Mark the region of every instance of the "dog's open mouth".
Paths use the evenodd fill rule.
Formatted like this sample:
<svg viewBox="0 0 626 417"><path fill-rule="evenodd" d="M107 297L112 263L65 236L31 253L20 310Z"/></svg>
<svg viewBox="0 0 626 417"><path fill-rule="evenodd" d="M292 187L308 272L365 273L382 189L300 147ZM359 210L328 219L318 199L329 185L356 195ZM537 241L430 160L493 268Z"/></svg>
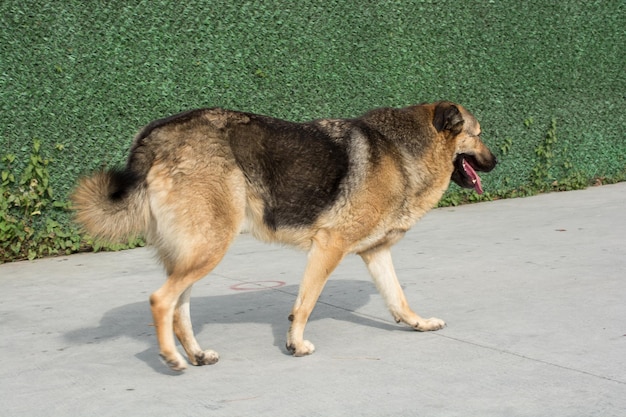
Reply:
<svg viewBox="0 0 626 417"><path fill-rule="evenodd" d="M454 181L459 185L465 188L474 188L478 194L482 194L483 190L480 177L477 174L473 164L477 164L473 156L466 154L461 154L456 157L454 164L455 168L451 178Z"/></svg>

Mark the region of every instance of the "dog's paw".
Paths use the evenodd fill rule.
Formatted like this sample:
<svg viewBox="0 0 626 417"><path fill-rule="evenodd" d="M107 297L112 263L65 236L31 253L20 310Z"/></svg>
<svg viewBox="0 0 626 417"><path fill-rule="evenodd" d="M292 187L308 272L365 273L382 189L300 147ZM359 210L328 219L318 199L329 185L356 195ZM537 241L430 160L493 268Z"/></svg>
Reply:
<svg viewBox="0 0 626 417"><path fill-rule="evenodd" d="M196 354L194 358L193 365L199 366L206 365L211 365L217 363L219 359L219 354L212 350L206 350Z"/></svg>
<svg viewBox="0 0 626 417"><path fill-rule="evenodd" d="M439 330L446 327L446 323L442 319L434 318L424 319L419 321L414 325L412 326L415 330L420 331L434 331Z"/></svg>
<svg viewBox="0 0 626 417"><path fill-rule="evenodd" d="M170 358L163 354L160 354L160 357L165 364L173 371L184 371L187 367L186 362L182 356L178 353L173 354Z"/></svg>
<svg viewBox="0 0 626 417"><path fill-rule="evenodd" d="M312 354L315 350L314 346L311 342L307 340L303 340L302 343L297 346L292 343L287 343L286 347L288 351L292 353L293 356L298 357L304 356Z"/></svg>

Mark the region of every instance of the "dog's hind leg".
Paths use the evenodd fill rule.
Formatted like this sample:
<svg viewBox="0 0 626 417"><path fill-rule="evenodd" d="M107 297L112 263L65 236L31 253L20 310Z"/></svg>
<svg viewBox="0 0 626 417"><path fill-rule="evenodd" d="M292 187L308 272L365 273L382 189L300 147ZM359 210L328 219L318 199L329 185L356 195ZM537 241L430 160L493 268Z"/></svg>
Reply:
<svg viewBox="0 0 626 417"><path fill-rule="evenodd" d="M445 322L437 318L424 319L411 310L396 276L389 248L385 247L375 251L360 254L365 262L378 290L383 297L392 315L397 322L403 322L419 331L431 331L438 330L445 327Z"/></svg>
<svg viewBox="0 0 626 417"><path fill-rule="evenodd" d="M212 350L202 350L194 335L190 313L190 296L192 287L190 286L183 293L180 297L174 312L174 320L173 324L174 332L188 355L189 361L194 365L210 365L216 363L219 359L218 353Z"/></svg>
<svg viewBox="0 0 626 417"><path fill-rule="evenodd" d="M336 239L330 231L320 230L313 239L313 244L308 255L308 262L295 304L289 317L291 324L287 337L286 348L295 356L303 356L313 353L315 349L314 345L304 338L304 328L329 276L345 255L345 251L340 240Z"/></svg>
<svg viewBox="0 0 626 417"><path fill-rule="evenodd" d="M227 243L224 248L210 254L210 248L206 250L209 254L193 259L192 264L179 260L171 269L167 280L162 287L151 295L150 302L160 350L160 355L167 365L173 370L180 371L186 368L185 361L176 348L174 337L174 332L189 356L190 362L195 365L214 364L218 359L217 353L211 350L202 351L194 336L189 311L189 298L192 285L206 275L219 263L226 251Z"/></svg>
<svg viewBox="0 0 626 417"><path fill-rule="evenodd" d="M153 169L154 174L150 180L151 211L154 218L149 240L154 244L169 276L163 286L151 295L150 302L161 356L171 369L180 371L186 368L186 362L176 348L174 333L178 338L189 357L189 362L195 365L214 364L218 359L217 353L211 350L203 351L195 339L191 323L189 304L191 288L193 284L208 274L220 262L237 233L243 220L245 203L242 185L243 177L236 172L221 177L219 182L206 181L207 173L200 170L195 177L190 175L176 185L168 175L168 171Z"/></svg>

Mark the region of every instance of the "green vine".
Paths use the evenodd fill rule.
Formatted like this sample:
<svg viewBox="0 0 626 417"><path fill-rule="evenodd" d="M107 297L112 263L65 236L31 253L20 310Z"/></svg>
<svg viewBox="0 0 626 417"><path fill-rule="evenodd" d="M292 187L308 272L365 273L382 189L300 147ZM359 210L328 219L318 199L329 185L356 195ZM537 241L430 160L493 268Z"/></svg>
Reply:
<svg viewBox="0 0 626 417"><path fill-rule="evenodd" d="M68 254L88 249L98 250L103 249L115 250L143 245L143 241L137 240L127 244L107 245L100 245L87 236L82 236L77 227L58 220L68 217L69 203L55 198L50 179L49 166L52 160L42 155L40 140L35 139L27 163L20 175L15 174L16 157L12 154L6 154L0 158L0 263L24 259L33 259L41 257ZM62 145L56 145L57 152L63 150Z"/></svg>
<svg viewBox="0 0 626 417"><path fill-rule="evenodd" d="M446 193L440 202L438 207L453 206L469 203L494 200L507 198L524 197L552 191L567 191L586 188L592 183L600 184L619 181L619 178L613 179L597 178L592 181L581 171L575 169L575 165L568 159L563 162L560 171L565 173L558 178L552 173L558 169L555 163L558 139L557 134L557 119L552 116L546 135L539 145L534 149L535 161L525 185L520 186L516 188L503 191L486 192L482 195L478 195L472 191L464 190L455 191ZM500 152L500 158L507 155L513 147L513 141L509 138L505 138L503 142L495 145ZM534 125L534 119L529 117L523 121L525 127L529 129ZM510 178L504 178L503 183L508 184Z"/></svg>
<svg viewBox="0 0 626 417"><path fill-rule="evenodd" d="M536 163L531 172L530 179L530 184L540 192L553 191L566 191L579 189L583 189L590 185L589 179L583 172L575 169L575 165L568 159L564 160L561 169L565 174L558 178L551 176L551 172L555 169L554 163L557 140L557 120L553 116L544 140L535 150L535 154L538 158Z"/></svg>
<svg viewBox="0 0 626 417"><path fill-rule="evenodd" d="M553 180L550 176L551 171L553 167L553 160L555 155L554 151L557 140L556 130L557 124L557 120L553 117L552 119L544 140L535 149L535 154L537 158L536 162L531 171L529 180L531 186L539 192L543 192L548 190Z"/></svg>
<svg viewBox="0 0 626 417"><path fill-rule="evenodd" d="M41 155L41 142L36 139L33 143L27 164L19 177L13 172L15 160L15 156L11 154L4 155L0 160L0 196L0 262L4 262L18 259L33 259L37 257L53 255L61 253L70 253L78 250L80 246L80 238L75 230L64 228L54 217L68 209L67 203L56 200L50 182L48 167L51 160Z"/></svg>

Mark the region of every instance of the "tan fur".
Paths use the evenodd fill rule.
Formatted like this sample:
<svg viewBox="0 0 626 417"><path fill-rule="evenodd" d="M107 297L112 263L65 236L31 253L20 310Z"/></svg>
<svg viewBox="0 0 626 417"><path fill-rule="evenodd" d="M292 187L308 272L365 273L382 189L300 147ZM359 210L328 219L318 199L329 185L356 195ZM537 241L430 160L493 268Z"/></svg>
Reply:
<svg viewBox="0 0 626 417"><path fill-rule="evenodd" d="M457 155L470 154L490 171L496 160L479 138L480 125L466 110L447 102L399 109L379 109L359 118L363 126L349 120L329 119L316 121L301 128L253 115L217 109L199 110L154 122L137 135L127 167L128 179L122 176L116 182L112 173L98 173L79 182L73 198L77 221L92 235L109 240L118 240L132 234L143 233L150 244L154 246L169 278L150 298L161 356L172 370L185 369L185 361L176 348L174 334L179 340L193 365L213 364L219 359L215 351L201 349L193 334L189 310L190 288L218 264L244 223L253 235L261 240L292 245L308 251L309 257L298 295L290 315L291 325L287 337L287 347L296 357L310 354L316 348L303 337L306 323L330 274L346 255L356 252L363 258L394 319L421 331L438 330L446 324L437 318L424 319L410 309L394 270L389 250L419 218L436 205L449 184ZM264 181L277 173L259 175L254 155L275 158L273 154L263 154L265 145L272 145L272 136L262 136L276 125L281 129L293 129L305 136L315 129L321 129L327 139L345 147L349 160L349 169L341 180L341 187L328 206L309 223L305 211L301 222L275 225L268 221L267 205L272 192ZM367 134L379 135L376 140Z"/></svg>
<svg viewBox="0 0 626 417"><path fill-rule="evenodd" d="M72 196L72 207L76 212L75 221L85 227L93 237L104 239L113 242L119 242L130 236L135 236L145 231L150 223L150 212L144 189L140 191L127 201L122 203L112 203L106 192L110 187L110 177L103 172L99 172L90 177L82 178Z"/></svg>

